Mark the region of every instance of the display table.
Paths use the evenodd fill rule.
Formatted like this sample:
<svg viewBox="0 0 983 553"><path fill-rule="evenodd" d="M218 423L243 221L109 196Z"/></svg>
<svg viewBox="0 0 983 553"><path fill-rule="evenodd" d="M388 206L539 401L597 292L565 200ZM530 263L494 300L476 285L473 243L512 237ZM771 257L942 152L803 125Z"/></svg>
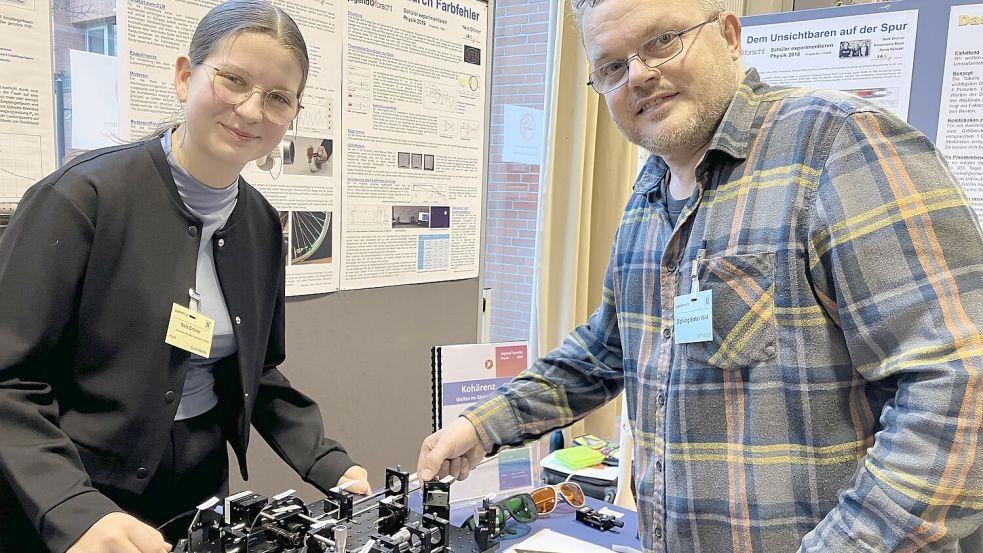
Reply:
<svg viewBox="0 0 983 553"><path fill-rule="evenodd" d="M534 522L529 524L529 532L522 536L514 539L498 539L501 545L498 551L503 551L530 537L542 529L547 529L607 548L617 544L641 550L640 542L637 536L638 521L636 513L587 496L586 505L598 511L603 508L624 514L619 520L624 523L624 527L602 532L589 527L575 520L575 509L565 502L561 502L551 514L542 516ZM453 503L451 513L451 522L459 527L467 518L474 513L474 505L480 501L467 502ZM412 494L410 501L410 509L417 511L421 510L421 499L419 491ZM515 525L515 521L510 519L508 525Z"/></svg>

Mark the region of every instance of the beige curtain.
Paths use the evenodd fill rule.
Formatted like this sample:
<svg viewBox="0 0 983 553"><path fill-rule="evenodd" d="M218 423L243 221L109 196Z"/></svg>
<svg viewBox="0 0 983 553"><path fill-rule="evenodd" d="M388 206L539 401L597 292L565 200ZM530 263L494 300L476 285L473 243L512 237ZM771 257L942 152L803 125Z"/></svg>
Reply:
<svg viewBox="0 0 983 553"><path fill-rule="evenodd" d="M571 16L569 1L561 0L556 8L555 41L550 65L552 78L548 78L548 142L542 170L543 189L540 224L540 241L537 259L537 285L531 344L540 355L558 346L574 327L585 322L599 303L613 236L636 174L637 149L624 139L608 114L604 100L587 86L588 66L578 30ZM571 437L588 432L617 442L620 401L614 401L570 429Z"/></svg>

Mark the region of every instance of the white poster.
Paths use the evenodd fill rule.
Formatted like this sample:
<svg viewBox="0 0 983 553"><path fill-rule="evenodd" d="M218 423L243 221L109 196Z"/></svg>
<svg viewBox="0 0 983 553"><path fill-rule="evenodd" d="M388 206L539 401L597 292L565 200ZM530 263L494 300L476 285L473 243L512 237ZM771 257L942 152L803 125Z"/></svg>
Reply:
<svg viewBox="0 0 983 553"><path fill-rule="evenodd" d="M50 4L42 0L0 0L0 127L0 203L18 202L27 188L57 167L54 128L52 37Z"/></svg>
<svg viewBox="0 0 983 553"><path fill-rule="evenodd" d="M139 140L154 131L164 121L181 117L181 105L177 100L173 82L176 56L187 53L196 24L210 8L218 4L218 0L153 0L119 0L117 9L119 66L120 136L125 141Z"/></svg>
<svg viewBox="0 0 983 553"><path fill-rule="evenodd" d="M288 244L286 284L288 296L333 292L339 288L339 225L341 202L340 102L341 98L341 38L336 19L336 5L342 0L276 0L276 4L293 17L301 30L307 45L311 64L305 90L301 101L303 108L281 144L270 157L248 165L242 176L255 185L281 214L285 240Z"/></svg>
<svg viewBox="0 0 983 553"><path fill-rule="evenodd" d="M979 217L983 223L983 4L952 6L950 15L937 138L937 145L946 157L952 171L964 189Z"/></svg>
<svg viewBox="0 0 983 553"><path fill-rule="evenodd" d="M280 144L270 155L246 165L241 175L259 190L279 212L288 251L284 261L287 265L287 296L337 291L339 274L334 253L338 251L336 224L340 200L340 148L336 147L338 140L337 104L340 100L340 44L333 1L278 0L274 3L292 16L304 36L310 60L309 76L301 103L304 107ZM120 25L120 75L121 125L131 140L146 136L162 122L180 115L180 107L173 88L174 63L177 56L187 51L197 23L217 1L213 0L121 0L118 16Z"/></svg>
<svg viewBox="0 0 983 553"><path fill-rule="evenodd" d="M351 0L347 1L343 111L345 124L344 197L341 288L351 289L476 277L478 273L485 132L486 65L492 54L486 50L488 5L476 0Z"/></svg>
<svg viewBox="0 0 983 553"><path fill-rule="evenodd" d="M119 122L118 79L119 57L71 49L69 52L71 69L72 148L90 150L119 144Z"/></svg>
<svg viewBox="0 0 983 553"><path fill-rule="evenodd" d="M744 27L742 35L744 67L755 67L765 83L776 85L818 88L839 90L857 95L893 112L906 121L908 115L918 10L903 11L839 17L810 21L801 21Z"/></svg>

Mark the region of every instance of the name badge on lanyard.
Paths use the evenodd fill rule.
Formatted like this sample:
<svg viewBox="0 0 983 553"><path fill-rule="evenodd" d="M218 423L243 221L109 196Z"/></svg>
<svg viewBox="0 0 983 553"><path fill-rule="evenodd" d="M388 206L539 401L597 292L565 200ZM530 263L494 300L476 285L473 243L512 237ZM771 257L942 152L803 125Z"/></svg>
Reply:
<svg viewBox="0 0 983 553"><path fill-rule="evenodd" d="M172 303L172 309L165 339L165 343L205 358L209 358L212 343L215 324L214 320L199 313L201 298L193 289L189 289L190 300L188 309L176 303Z"/></svg>
<svg viewBox="0 0 983 553"><path fill-rule="evenodd" d="M691 277L691 290L689 294L681 295L674 298L673 322L674 326L674 343L680 344L706 342L713 340L712 315L713 302L712 297L712 290L700 291L698 276L698 265L706 253L706 242L704 241L692 264Z"/></svg>

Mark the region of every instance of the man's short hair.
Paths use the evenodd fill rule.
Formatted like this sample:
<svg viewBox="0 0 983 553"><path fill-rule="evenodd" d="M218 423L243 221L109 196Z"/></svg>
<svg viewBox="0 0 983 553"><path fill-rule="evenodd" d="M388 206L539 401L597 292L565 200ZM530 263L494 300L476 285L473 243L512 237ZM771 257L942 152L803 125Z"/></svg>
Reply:
<svg viewBox="0 0 983 553"><path fill-rule="evenodd" d="M570 0L573 7L573 16L578 29L582 31L582 20L585 13L589 9L594 5L605 0ZM699 0L702 4L707 17L713 16L726 10L725 0Z"/></svg>

